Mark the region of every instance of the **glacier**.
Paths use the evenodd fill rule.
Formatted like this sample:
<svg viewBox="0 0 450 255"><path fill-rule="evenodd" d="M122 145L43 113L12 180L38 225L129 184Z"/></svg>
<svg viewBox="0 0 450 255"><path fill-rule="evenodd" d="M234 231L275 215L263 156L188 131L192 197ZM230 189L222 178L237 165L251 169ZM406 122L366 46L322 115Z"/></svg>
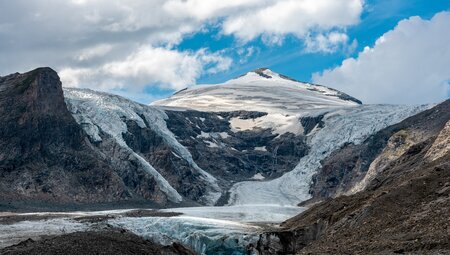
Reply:
<svg viewBox="0 0 450 255"><path fill-rule="evenodd" d="M157 217L127 218L126 217L108 221L110 225L127 229L138 235L164 245L168 245L174 242L181 242L200 254L231 254L232 251L235 254L245 254L245 247L251 243L256 243L263 229L253 225L223 220L201 218L186 216L180 216L176 217L165 218Z"/></svg>
<svg viewBox="0 0 450 255"><path fill-rule="evenodd" d="M176 241L180 242L190 247L199 254L229 254L242 255L246 254L246 247L251 244L256 246L260 234L267 229L266 227L276 228L277 224L304 211L307 208L294 206L263 205L261 206L236 206L175 208L160 210L164 212L173 212L184 213L180 216L170 217L155 217L133 218L124 217L107 221L112 225L127 229L138 235L166 245Z"/></svg>
<svg viewBox="0 0 450 255"><path fill-rule="evenodd" d="M210 112L252 111L268 113L267 115L253 119L244 119L234 118L229 122L233 132L237 132L259 128L263 129L270 128L274 134L292 133L296 135L302 135L304 130L300 122L301 118L323 115L324 128L315 127L308 135L307 143L310 148L309 153L301 159L294 169L280 177L272 180L255 180L239 182L231 186L228 205L257 205L266 204L295 205L310 198L309 189L312 177L320 166L320 161L342 146L346 143L359 144L375 132L431 107L431 105L408 106L402 105L363 105L357 100L341 92L323 86L297 81L276 73L268 69L258 69L235 79L216 85L198 85L178 92L168 98L157 101L151 104L158 106L182 109L191 109Z"/></svg>
<svg viewBox="0 0 450 255"><path fill-rule="evenodd" d="M295 168L291 171L276 179L268 181L248 181L237 183L230 189L230 194L229 205L256 204L268 204L295 205L310 198L309 189L312 177L320 166L320 161L329 155L335 150L348 143L360 144L370 135L390 125L397 123L410 116L429 108L427 105L419 106L375 105L364 105L356 107L328 110L325 110L324 121L325 123L324 127L312 133L309 138L310 151L306 156L302 158ZM316 116L323 113L323 112L316 112Z"/></svg>
<svg viewBox="0 0 450 255"><path fill-rule="evenodd" d="M265 69L260 73L250 72L243 76L218 85L198 85L176 93L172 97L155 102L152 106L142 105L118 96L90 90L65 88L64 92L68 107L77 121L94 141L101 141L100 130L110 135L137 160L148 173L156 179L162 191L174 202L180 202L182 197L151 165L127 146L122 136L128 129L122 118L133 120L141 127L149 125L151 129L160 134L173 149L174 153L187 161L192 168L200 174L209 188L209 192L203 199L204 204L213 205L222 193L216 178L198 166L187 148L182 145L168 128L166 110L180 110L191 109L208 112L252 111L265 112L267 115L252 119L231 118L230 123L231 131L236 132L258 128L269 129L275 134L293 133L297 135L303 134L303 128L299 120L303 117L323 116L324 127L314 129L308 135L307 143L310 147L309 153L301 159L293 170L273 180L257 179L235 183L229 190L230 194L227 205L257 205L266 204L295 205L310 198L309 188L312 177L320 165L320 161L346 143L360 143L373 133L430 107L429 105L415 106L389 105L362 105L343 93L323 86L299 82ZM224 134L215 134L202 131L200 138ZM210 142L209 147L220 146Z"/></svg>
<svg viewBox="0 0 450 255"><path fill-rule="evenodd" d="M10 213L1 216L20 216L25 219L26 216L59 217L54 219L21 221L13 224L0 224L0 248L18 243L29 238L36 239L44 235L57 235L88 230L93 231L111 227L116 227L128 230L142 237L164 245L168 245L174 242L180 242L191 248L199 254L229 254L242 255L246 254L246 247L250 244L256 245L260 234L269 228L277 228L278 223L286 219L295 216L307 208L292 206L264 205L262 206L240 206L175 208L160 210L162 212L170 212L183 213L179 216L167 217L131 217L123 216L134 209L96 211L58 212L22 213ZM114 218L101 222L91 223L87 221L81 221L77 219L88 216L106 216Z"/></svg>
<svg viewBox="0 0 450 255"><path fill-rule="evenodd" d="M323 86L299 82L265 69L262 73L250 72L245 75L222 84L196 86L176 93L170 98L158 101L149 106L133 102L122 97L84 89L65 88L64 93L68 107L74 117L93 141L101 141L103 132L113 137L119 146L128 151L157 182L159 186L172 202L180 202L184 199L155 168L141 156L128 147L122 136L128 130L124 119L135 121L141 127L150 128L158 134L170 145L173 154L189 163L193 170L199 172L209 189L209 193L199 201L212 206L226 190L221 190L218 184L218 179L197 165L188 149L181 144L167 126L166 121L168 117L165 111L185 111L191 109L208 112L254 111L268 114L252 119L231 118L229 122L231 130L230 134L202 131L196 138L227 137L233 132L257 129L270 129L275 136L287 133L307 136L307 143L310 148L307 155L299 159L295 168L275 179L266 178L260 174L250 180L234 183L228 191L230 195L225 207L216 207L170 208L161 211L183 213L174 217L119 217L108 220L108 224L127 229L139 235L166 245L175 241L182 242L201 254L246 254L245 246L256 243L262 230L266 227L277 227L277 224L305 210L297 204L310 198L309 189L312 178L321 165L321 161L334 151L347 143L360 144L373 133L431 107L427 105L415 106L387 105L362 105L355 99L338 91ZM304 117L315 117L322 116L323 126L317 126L306 135L300 119ZM255 150L266 150L266 147L255 147ZM220 146L211 142L210 147Z"/></svg>
<svg viewBox="0 0 450 255"><path fill-rule="evenodd" d="M166 126L165 119L168 118L164 111L154 107L146 106L118 96L86 89L64 88L64 94L67 106L76 120L81 126L92 140L97 141L102 141L99 132L102 131L114 138L118 145L130 153L141 165L157 182L159 186L172 202L178 202L182 201L181 195L169 184L167 180L144 159L128 147L122 136L122 134L127 132L127 126L123 119L134 120L140 127L144 128L150 125L150 128L160 135L172 148L174 152L188 162L192 168L200 174L205 182L210 188L209 194L203 198L206 204L214 204L216 200L220 197L221 191L216 178L211 175L199 167L194 161L189 151L177 141L175 137Z"/></svg>

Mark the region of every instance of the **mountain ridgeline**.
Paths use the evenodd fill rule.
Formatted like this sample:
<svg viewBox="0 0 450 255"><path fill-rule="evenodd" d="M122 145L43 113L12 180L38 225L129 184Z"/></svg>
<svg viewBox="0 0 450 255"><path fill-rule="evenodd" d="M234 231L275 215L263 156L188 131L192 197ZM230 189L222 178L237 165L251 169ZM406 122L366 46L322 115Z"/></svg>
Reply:
<svg viewBox="0 0 450 255"><path fill-rule="evenodd" d="M166 207L172 205L207 205L244 204L253 198L258 203L258 194L243 194L248 185L266 185L268 190L278 186L277 182L302 167L308 174L294 181L303 185L301 189L295 186L285 192L261 199L279 199L285 203L296 204L313 196L319 198L330 190L330 186L319 184L325 170L320 169L320 160L331 160L332 154L346 142L350 145L371 135L376 131L425 109L425 107L364 106L357 100L338 91L322 86L302 83L265 69L260 69L221 85L200 86L177 93L166 101L155 102L156 106L146 106L117 96L85 89L63 89L57 74L51 68L40 68L24 74L13 74L0 78L1 129L0 173L2 177L0 185L2 207L20 207L26 204L44 208L56 205L76 205L136 203L154 207ZM326 136L323 143L332 143L325 148L319 148L314 140L328 133L327 128L340 124L348 140L336 141L335 137ZM336 119L336 115L341 115L343 119L354 118L361 123L361 130L348 134L344 123L327 124ZM364 119L361 115L372 116L379 119L374 125L371 118ZM367 169L363 169L345 177L350 179Z"/></svg>
<svg viewBox="0 0 450 255"><path fill-rule="evenodd" d="M450 158L450 99L436 106L366 105L347 94L324 86L300 82L265 68L256 70L222 84L195 86L178 92L168 98L146 106L119 96L85 89L63 88L57 73L49 68L40 68L23 74L16 73L0 78L0 210L64 210L130 207L148 207L155 208L181 206L220 205L307 205L311 208L282 224L281 228L261 234L256 249L261 254L320 254L363 253L444 252L450 250L448 237L450 204Z"/></svg>
<svg viewBox="0 0 450 255"><path fill-rule="evenodd" d="M180 91L168 98L146 106L118 96L86 89L63 88L56 72L49 68L39 68L23 74L16 73L0 78L0 210L69 210L128 207L133 206L157 208L178 206L275 204L282 205L309 205L309 209L281 224L281 228L260 233L258 243L251 248L261 254L361 254L384 253L443 254L449 251L450 183L450 100L434 106L364 105L358 100L342 92L323 86L300 82L265 68L256 70L222 84L197 86Z"/></svg>

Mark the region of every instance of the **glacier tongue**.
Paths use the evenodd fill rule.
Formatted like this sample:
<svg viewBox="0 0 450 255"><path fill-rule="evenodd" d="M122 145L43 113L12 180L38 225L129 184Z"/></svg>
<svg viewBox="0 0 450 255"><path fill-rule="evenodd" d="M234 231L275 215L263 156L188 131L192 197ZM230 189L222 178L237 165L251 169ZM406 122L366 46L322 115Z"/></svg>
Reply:
<svg viewBox="0 0 450 255"><path fill-rule="evenodd" d="M219 86L209 86L183 91L162 102L156 104L191 107L198 110L215 111L226 111L253 110L269 113L265 116L247 120L232 118L230 122L233 133L257 127L268 128L280 135L286 132L302 135L303 129L299 120L303 117L324 115L322 128L314 129L308 136L309 153L301 159L294 169L278 178L268 181L254 180L235 183L230 190L229 205L245 205L266 204L295 205L309 198L309 188L312 177L320 166L320 161L346 143L360 143L370 135L383 128L396 123L429 107L425 106L375 105L362 105L334 96L339 93L325 87L310 85L288 80L278 77L269 82L256 78L257 74L250 74L245 77L230 81ZM68 107L77 121L94 141L101 141L100 131L111 136L138 161L147 172L155 178L160 188L173 202L180 202L182 197L147 161L129 148L121 135L127 132L127 126L123 119L133 120L141 127L149 127L162 137L175 153L188 162L190 167L199 174L208 187L208 192L198 201L212 206L222 194L216 178L199 167L193 159L191 154L175 137L167 127L167 114L160 108L139 104L118 96L88 90L72 89L64 89ZM265 75L275 75L266 71ZM211 100L201 100L207 98Z"/></svg>
<svg viewBox="0 0 450 255"><path fill-rule="evenodd" d="M248 181L237 183L230 189L230 196L229 205L269 204L295 205L310 198L309 189L312 177L320 166L320 161L337 149L346 143L353 143L358 144L362 142L370 135L390 125L397 123L410 116L429 108L429 106L406 106L384 105L361 105L363 106L344 108L337 110L331 110L326 113L324 120L325 126L310 136L309 144L311 148L309 153L301 159L295 169L274 180L262 182L260 181Z"/></svg>
<svg viewBox="0 0 450 255"><path fill-rule="evenodd" d="M176 202L182 201L181 195L169 184L167 180L144 159L128 147L122 136L127 130L127 126L123 119L132 120L136 122L140 127L145 128L147 125L164 139L178 155L188 162L191 167L200 174L202 178L210 188L210 193L203 197L205 204L214 204L221 194L216 178L211 175L199 167L194 161L189 151L177 141L166 125L165 119L167 119L165 112L159 109L133 102L122 97L85 89L79 89L65 88L64 93L66 102L69 109L77 122L82 126L85 131L93 141L101 141L100 130L114 138L118 145L130 153L131 156L152 176L158 184L160 188L168 197L171 201Z"/></svg>
<svg viewBox="0 0 450 255"><path fill-rule="evenodd" d="M247 254L246 247L250 244L256 246L259 239L259 234L266 230L260 224L275 223L279 223L302 212L305 208L294 206L289 206L285 207L273 205L263 205L261 206L242 206L208 207L176 208L162 210L166 212L176 212L183 213L183 215L172 217L121 218L110 220L109 224L122 228L128 229L136 234L153 240L159 243L168 245L175 241L180 242L190 247L199 254L231 254L240 255Z"/></svg>
<svg viewBox="0 0 450 255"><path fill-rule="evenodd" d="M4 213L4 216L19 216L23 218L30 217L30 220L9 224L0 224L0 248L16 244L29 238L38 238L45 235L52 234L56 235L81 231L92 231L108 229L112 226L126 229L146 239L150 239L164 245L169 245L175 242L179 242L193 249L199 254L229 254L240 255L248 254L246 249L249 244L256 246L261 232L268 230L264 227L269 225L271 230L278 226L273 224L281 222L302 212L305 208L293 206L262 205L264 206L241 206L176 208L161 210L162 216L167 212L183 213L183 215L170 217L128 217L127 213L134 211L133 209L98 211L54 212L24 213ZM95 216L107 216L108 220L93 223L82 219ZM34 216L50 217L55 219L39 220L33 220Z"/></svg>
<svg viewBox="0 0 450 255"><path fill-rule="evenodd" d="M220 254L245 254L245 248L248 243L256 243L262 230L257 226L229 221L194 217L188 216L179 216L170 218L158 217L130 218L125 217L108 221L111 225L127 229L138 235L164 245L168 245L174 242L180 242L190 247L199 254L218 254L214 251L224 252Z"/></svg>
<svg viewBox="0 0 450 255"><path fill-rule="evenodd" d="M214 112L253 111L268 113L263 117L248 119L233 118L230 122L233 132L237 132L259 128L263 129L270 128L274 134L292 133L296 135L303 135L304 128L299 121L304 117L314 117L325 115L323 120L324 128L314 128L308 135L308 144L310 149L307 155L300 159L295 169L276 179L267 181L255 180L236 183L230 188L229 205L271 204L293 205L310 198L309 191L311 179L320 166L320 161L346 143L360 143L373 133L426 109L429 106L371 105L361 105L359 101L344 93L327 87L296 81L267 69L263 68L218 85L200 85L177 92L169 98L154 102L153 104L168 107L180 107L202 111Z"/></svg>

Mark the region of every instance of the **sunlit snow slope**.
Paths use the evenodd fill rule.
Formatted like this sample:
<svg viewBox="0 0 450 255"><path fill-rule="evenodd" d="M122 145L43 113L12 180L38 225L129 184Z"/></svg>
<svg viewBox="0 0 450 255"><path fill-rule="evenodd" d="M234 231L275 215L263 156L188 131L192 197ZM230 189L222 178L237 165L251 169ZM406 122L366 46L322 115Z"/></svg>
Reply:
<svg viewBox="0 0 450 255"><path fill-rule="evenodd" d="M357 99L336 90L322 86L299 82L274 72L268 69L259 69L220 85L200 85L177 92L169 98L155 102L154 105L187 108L203 111L217 112L246 111L256 111L268 113L264 116L252 119L242 119L238 117L230 120L230 125L236 132L258 128L270 128L274 134L294 133L296 135L307 135L310 151L306 156L300 159L298 165L290 172L276 179L267 181L257 180L236 183L230 190L229 204L272 204L293 205L310 198L309 189L311 178L320 166L320 161L332 152L346 143L360 144L370 135L379 130L426 109L429 106L370 105L363 105ZM317 125L311 130L306 132L300 121L301 117L310 117L321 116L322 125Z"/></svg>
<svg viewBox="0 0 450 255"><path fill-rule="evenodd" d="M282 75L276 73L268 69L258 69L235 79L216 85L199 85L182 90L176 93L167 99L160 100L153 103L155 105L160 105L178 107L187 107L204 111L234 111L238 109L244 109L248 111L258 111L272 113L295 114L321 108L332 108L358 105L361 102L341 92L322 86L299 82Z"/></svg>

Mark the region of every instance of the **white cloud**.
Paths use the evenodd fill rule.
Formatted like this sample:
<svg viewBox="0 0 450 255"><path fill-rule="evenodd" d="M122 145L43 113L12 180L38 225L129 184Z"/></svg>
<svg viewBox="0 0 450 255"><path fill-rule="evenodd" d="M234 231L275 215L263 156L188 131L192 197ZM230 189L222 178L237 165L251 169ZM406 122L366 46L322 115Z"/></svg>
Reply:
<svg viewBox="0 0 450 255"><path fill-rule="evenodd" d="M273 0L229 0L225 1L221 0L207 0L209 1L201 0L168 0L163 7L165 11L173 16L184 18L192 18L196 20L202 21L204 20L230 16L245 10L258 9L261 5L264 6L275 1Z"/></svg>
<svg viewBox="0 0 450 255"><path fill-rule="evenodd" d="M110 62L89 68L77 68L67 67L61 69L60 75L64 85L70 87L95 87L98 89L110 91L129 87L133 91L138 91L150 84L156 84L163 88L180 89L195 84L196 80L203 72L214 73L226 70L230 67L232 60L217 53L209 53L205 49L201 49L196 52L183 52L159 47L155 48L148 46L143 46L123 60Z"/></svg>
<svg viewBox="0 0 450 255"><path fill-rule="evenodd" d="M348 45L349 37L344 33L334 31L327 34L320 34L313 36L308 36L305 40L305 51L309 53L321 52L326 53L332 53L336 51L340 48L344 48Z"/></svg>
<svg viewBox="0 0 450 255"><path fill-rule="evenodd" d="M249 41L261 35L276 38L275 42L279 43L280 38L287 34L292 34L300 38L304 38L311 30L327 31L336 28L344 28L351 25L357 24L363 8L363 0L281 0L279 1L262 1L264 3L249 10L227 17L223 25L223 30L225 34L232 34L244 41Z"/></svg>
<svg viewBox="0 0 450 255"><path fill-rule="evenodd" d="M101 44L85 49L81 50L78 56L76 56L76 59L81 62L84 61L90 60L97 57L101 57L105 55L110 52L113 48L113 46L109 44Z"/></svg>
<svg viewBox="0 0 450 255"><path fill-rule="evenodd" d="M18 71L23 72L39 66L50 66L61 72L70 85L89 86L94 89L102 88L121 87L125 89L143 89L146 84L155 84L168 88L177 88L191 84L203 74L217 73L229 69L232 60L226 56L231 50L212 53L205 49L196 52L177 50L177 45L187 36L206 30L210 27L218 28L220 35L232 35L244 44L238 47L249 47L245 43L256 38L260 38L269 45L282 44L284 37L289 33L303 40L311 31L327 34L331 31L345 31L346 27L357 23L362 10L363 0L174 0L125 0L121 1L99 0L72 0L68 1L52 0L17 0L13 1L0 1L0 63L1 75ZM159 72L153 71L152 66L159 66Z"/></svg>
<svg viewBox="0 0 450 255"><path fill-rule="evenodd" d="M260 50L258 47L252 46L248 46L250 47L246 47L238 48L236 52L238 54L239 58L239 63L246 63L252 56L257 55L259 54Z"/></svg>
<svg viewBox="0 0 450 255"><path fill-rule="evenodd" d="M344 60L340 66L313 75L313 82L328 85L341 90L360 99L366 103L391 103L414 104L438 102L447 98L449 92L450 70L450 34L447 30L450 26L450 12L437 13L431 20L424 20L419 17L412 17L402 21L392 30L386 33L378 39L373 47L366 47L357 57Z"/></svg>

